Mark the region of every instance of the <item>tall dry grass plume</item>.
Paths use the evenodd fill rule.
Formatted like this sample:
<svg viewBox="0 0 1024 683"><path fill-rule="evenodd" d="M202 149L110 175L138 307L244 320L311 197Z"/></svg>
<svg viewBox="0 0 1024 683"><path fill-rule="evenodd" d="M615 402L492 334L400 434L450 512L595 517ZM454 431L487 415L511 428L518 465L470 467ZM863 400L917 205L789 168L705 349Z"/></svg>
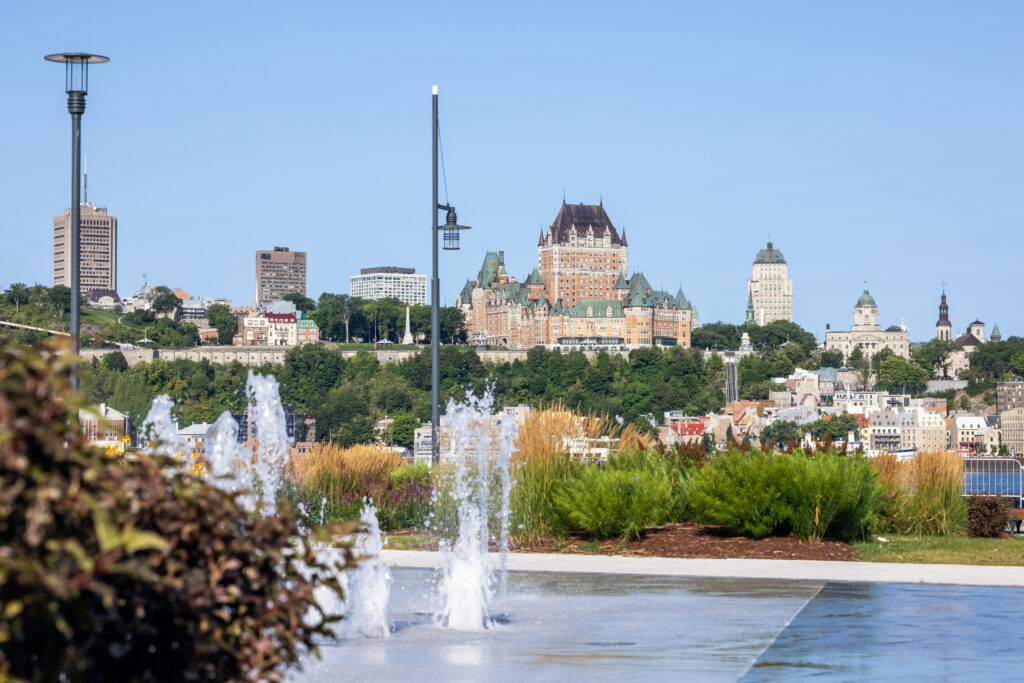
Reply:
<svg viewBox="0 0 1024 683"><path fill-rule="evenodd" d="M570 442L586 440L593 443L606 438L618 439L617 448L621 450L647 450L651 440L633 424L622 426L606 414L590 412L581 415L557 403L531 412L519 428L515 446L514 458L518 461L536 462L567 458Z"/></svg>
<svg viewBox="0 0 1024 683"><path fill-rule="evenodd" d="M910 460L901 462L892 454L880 455L872 460L878 474L878 480L883 489L882 514L883 521L892 531L920 535L954 535L966 530L966 504L962 496L963 476L963 462L958 454L944 451L922 451Z"/></svg>
<svg viewBox="0 0 1024 683"><path fill-rule="evenodd" d="M397 469L401 464L401 458L399 454L379 446L362 444L345 448L332 444L318 444L309 450L303 452L293 451L289 463L290 471L296 482L303 486L310 486L325 479L352 481L367 474L383 476Z"/></svg>

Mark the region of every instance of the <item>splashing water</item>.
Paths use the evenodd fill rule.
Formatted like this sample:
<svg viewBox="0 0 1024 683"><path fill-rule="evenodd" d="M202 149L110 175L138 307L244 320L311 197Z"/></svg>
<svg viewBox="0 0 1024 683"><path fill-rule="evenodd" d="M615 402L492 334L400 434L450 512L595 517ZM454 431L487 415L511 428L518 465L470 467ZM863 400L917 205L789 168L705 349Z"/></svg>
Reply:
<svg viewBox="0 0 1024 683"><path fill-rule="evenodd" d="M285 466L288 458L289 446L284 410L280 400L278 381L272 376L264 376L258 375L249 370L246 388L246 393L249 400L253 431L256 440L252 470L252 478L253 490L258 490L261 504L272 510L276 500L277 484L283 480Z"/></svg>
<svg viewBox="0 0 1024 683"><path fill-rule="evenodd" d="M507 558L510 491L511 487L510 458L516 432L512 416L492 417L493 398L488 394L479 399L468 394L465 404L449 403L442 421L442 435L448 442L441 459L451 468L448 493L456 506L458 522L457 538L452 548L442 544L445 560L440 579L439 588L442 606L438 621L450 629L460 631L479 631L490 627L489 606L496 584L503 592L507 585ZM500 563L497 567L489 551L492 499L498 497L496 514L497 538L500 550ZM495 477L498 485L495 492L491 490ZM435 510L441 500L435 495Z"/></svg>
<svg viewBox="0 0 1024 683"><path fill-rule="evenodd" d="M175 403L166 395L161 395L154 399L150 410L143 422L141 430L148 441L144 453L176 458L180 460L188 455L190 450L187 441L180 436L171 413Z"/></svg>
<svg viewBox="0 0 1024 683"><path fill-rule="evenodd" d="M346 621L348 634L386 639L390 634L390 627L387 618L387 607L390 594L391 578L390 567L379 557L385 541L377 519L377 511L370 499L364 501L360 520L367 530L355 535L354 549L357 555L369 557L361 562L352 574L349 583L348 617Z"/></svg>
<svg viewBox="0 0 1024 683"><path fill-rule="evenodd" d="M252 450L238 441L239 426L228 411L221 414L209 431L206 442L207 482L229 493L236 493L239 504L249 512L272 516L276 511L276 496L283 481L290 448L284 411L280 400L278 384L275 378L256 375L250 369L246 387L252 431L256 439L249 444ZM154 400L142 428L149 440L146 453L182 458L189 453L188 443L179 435L171 413L174 403L167 395L161 395ZM326 616L341 616L348 611L340 596L328 586L320 584L314 590L314 596ZM368 609L362 612L363 631L373 631L373 625L384 620L390 584L390 569L381 563L382 569L375 570L385 578L382 602L379 597L372 600L372 605L383 604L376 613L380 615L375 621ZM382 542L374 508L370 505L368 510L364 509L364 522L370 531L369 538L359 550L361 554L379 554ZM361 599L349 592L348 572L335 571L333 577L356 606ZM336 555L334 548L320 545L317 551L319 562L333 568ZM305 618L311 624L319 623L320 617L314 609ZM380 595L378 584L368 580L362 583ZM323 523L324 498L318 516ZM302 526L299 533L308 534L310 529ZM311 524L316 527L317 519L311 519Z"/></svg>

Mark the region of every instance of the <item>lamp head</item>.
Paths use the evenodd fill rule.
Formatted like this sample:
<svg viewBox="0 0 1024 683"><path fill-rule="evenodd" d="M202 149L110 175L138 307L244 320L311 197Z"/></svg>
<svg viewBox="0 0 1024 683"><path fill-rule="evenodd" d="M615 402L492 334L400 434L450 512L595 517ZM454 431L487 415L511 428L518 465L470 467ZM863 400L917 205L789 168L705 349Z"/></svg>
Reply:
<svg viewBox="0 0 1024 683"><path fill-rule="evenodd" d="M88 85L88 65L110 62L109 58L104 56L86 53L57 53L44 56L47 61L66 64L66 91L87 93Z"/></svg>
<svg viewBox="0 0 1024 683"><path fill-rule="evenodd" d="M447 206L446 221L443 227L444 250L459 250L459 231L466 230L472 229L468 226L462 226L457 224L457 215L453 206Z"/></svg>

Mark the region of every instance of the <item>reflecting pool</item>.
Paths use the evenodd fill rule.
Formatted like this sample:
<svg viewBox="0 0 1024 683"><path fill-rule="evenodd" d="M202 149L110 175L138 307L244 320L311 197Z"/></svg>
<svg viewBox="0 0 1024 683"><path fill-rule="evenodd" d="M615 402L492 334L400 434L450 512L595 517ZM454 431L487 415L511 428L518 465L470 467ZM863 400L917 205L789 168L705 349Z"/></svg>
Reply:
<svg viewBox="0 0 1024 683"><path fill-rule="evenodd" d="M494 598L491 629L461 634L435 625L436 603L432 570L394 568L389 617L393 633L389 639L345 638L322 644L322 660L308 659L304 670L291 676L296 681L372 680L377 681L603 681L644 680L784 680L805 676L850 679L907 677L946 678L1001 678L1015 675L1024 656L1024 644L1015 625L1024 599L1024 589L896 584L840 584L816 582L595 575L514 572L509 577L509 593Z"/></svg>

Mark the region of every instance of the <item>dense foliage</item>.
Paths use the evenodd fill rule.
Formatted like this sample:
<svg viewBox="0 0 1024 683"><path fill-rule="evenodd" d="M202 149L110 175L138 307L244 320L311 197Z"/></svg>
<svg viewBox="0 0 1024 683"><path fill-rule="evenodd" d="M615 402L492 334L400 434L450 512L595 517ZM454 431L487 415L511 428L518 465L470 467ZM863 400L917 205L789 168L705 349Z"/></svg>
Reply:
<svg viewBox="0 0 1024 683"><path fill-rule="evenodd" d="M1010 520L1010 499L1002 496L972 496L968 503L967 528L969 535L976 537L996 538L1003 534Z"/></svg>
<svg viewBox="0 0 1024 683"><path fill-rule="evenodd" d="M532 348L524 361L485 365L473 349L463 346L444 346L441 350L441 399L463 398L467 389L480 394L490 385L498 405L562 403L575 409L618 415L648 431L666 410L683 410L690 414L705 414L723 407L724 366L717 356L705 361L701 352L691 349L636 349L626 357L603 353L590 360L580 352L563 353ZM348 445L373 440L375 423L386 415L395 418L390 437L395 444L410 445L413 426L429 419L430 359L427 349L402 362L381 364L374 354L363 352L347 360L335 349L310 345L291 349L283 366L264 366L257 371L278 377L284 402L294 405L297 412L317 417L317 439ZM82 391L91 404L105 403L139 421L155 396L166 393L176 402L176 415L184 425L202 421L213 422L222 411L240 412L245 405L244 388L248 369L240 365L218 365L200 361L158 359L128 368L113 354L98 362L84 364Z"/></svg>
<svg viewBox="0 0 1024 683"><path fill-rule="evenodd" d="M827 536L843 540L860 540L873 531L881 491L870 463L862 457L844 457L829 452L810 456L800 453L774 455L753 451L749 453L733 452L713 459L694 480L690 492L690 501L699 521L726 526L737 533L757 538L791 531L802 539L819 539Z"/></svg>
<svg viewBox="0 0 1024 683"><path fill-rule="evenodd" d="M297 534L296 519L288 506L269 518L243 510L233 496L180 471L169 461L142 455L133 460L111 459L87 444L78 423L78 401L68 388L66 354L57 354L52 346L31 349L0 338L0 615L0 677L34 681L155 680L280 680L305 651L315 651L314 638L329 635L331 618L324 617L313 597L314 583L341 590L307 540ZM340 549L339 568L352 560L347 548Z"/></svg>

